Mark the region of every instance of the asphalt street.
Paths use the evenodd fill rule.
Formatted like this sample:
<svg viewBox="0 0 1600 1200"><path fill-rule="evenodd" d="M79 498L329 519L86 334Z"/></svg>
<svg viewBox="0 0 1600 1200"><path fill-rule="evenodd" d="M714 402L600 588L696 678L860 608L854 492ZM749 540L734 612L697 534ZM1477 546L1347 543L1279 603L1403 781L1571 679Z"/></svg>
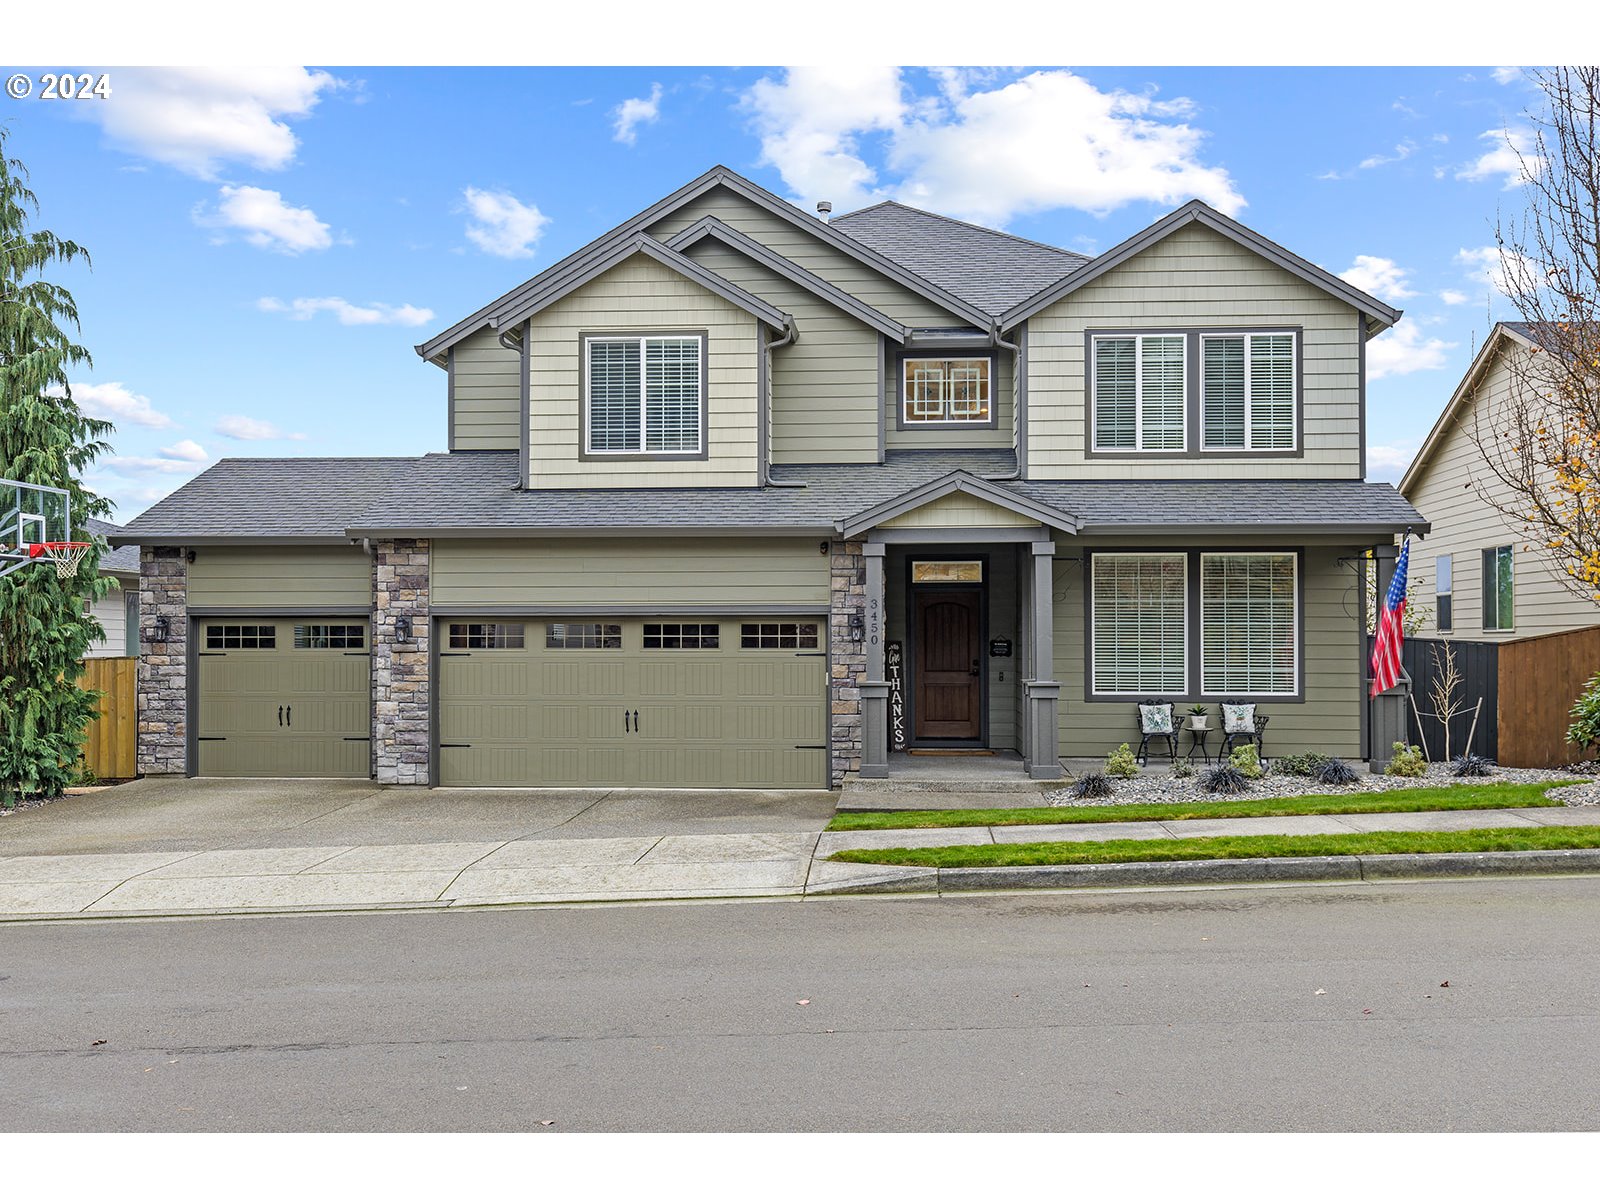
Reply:
<svg viewBox="0 0 1600 1200"><path fill-rule="evenodd" d="M466 912L56 923L0 927L0 1088L11 1130L1206 1130L1592 1130L1600 1125L1600 937L1600 877L1009 896L659 904Z"/></svg>

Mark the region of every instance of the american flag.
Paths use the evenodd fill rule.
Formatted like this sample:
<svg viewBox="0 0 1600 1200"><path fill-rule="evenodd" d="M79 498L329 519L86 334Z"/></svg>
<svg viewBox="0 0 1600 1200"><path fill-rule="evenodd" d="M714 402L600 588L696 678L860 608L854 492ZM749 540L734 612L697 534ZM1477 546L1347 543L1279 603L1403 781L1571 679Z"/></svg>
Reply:
<svg viewBox="0 0 1600 1200"><path fill-rule="evenodd" d="M1403 618L1406 602L1409 549L1409 538L1406 538L1398 557L1393 577L1384 599L1376 629L1375 642L1371 662L1372 685L1370 695L1376 696L1394 686L1401 672L1401 649L1403 638Z"/></svg>

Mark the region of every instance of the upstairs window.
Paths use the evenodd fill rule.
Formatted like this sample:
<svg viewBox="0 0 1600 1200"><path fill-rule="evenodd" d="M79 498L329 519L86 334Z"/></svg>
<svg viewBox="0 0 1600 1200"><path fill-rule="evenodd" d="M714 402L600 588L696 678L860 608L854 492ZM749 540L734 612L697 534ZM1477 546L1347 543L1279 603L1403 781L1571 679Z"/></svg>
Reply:
<svg viewBox="0 0 1600 1200"><path fill-rule="evenodd" d="M1296 338L1291 332L1266 334L1210 335L1201 336L1202 416L1202 443L1205 450L1293 450L1296 446Z"/></svg>
<svg viewBox="0 0 1600 1200"><path fill-rule="evenodd" d="M944 424L989 424L992 418L991 362L989 358L950 359L908 358L903 363L903 388L902 423L908 427Z"/></svg>
<svg viewBox="0 0 1600 1200"><path fill-rule="evenodd" d="M1514 629L1514 601L1513 546L1506 545L1482 550L1482 593L1483 611L1482 628L1486 631L1510 631Z"/></svg>
<svg viewBox="0 0 1600 1200"><path fill-rule="evenodd" d="M1180 333L1171 335L1105 336L1093 338L1092 389L1094 448L1098 451L1183 451L1186 444L1186 337Z"/></svg>
<svg viewBox="0 0 1600 1200"><path fill-rule="evenodd" d="M704 348L701 336L608 336L586 338L586 453L593 455L648 454L699 454L703 448L704 375Z"/></svg>
<svg viewBox="0 0 1600 1200"><path fill-rule="evenodd" d="M1435 560L1435 581L1436 627L1439 633L1448 633L1453 631L1453 570L1452 555L1438 555Z"/></svg>

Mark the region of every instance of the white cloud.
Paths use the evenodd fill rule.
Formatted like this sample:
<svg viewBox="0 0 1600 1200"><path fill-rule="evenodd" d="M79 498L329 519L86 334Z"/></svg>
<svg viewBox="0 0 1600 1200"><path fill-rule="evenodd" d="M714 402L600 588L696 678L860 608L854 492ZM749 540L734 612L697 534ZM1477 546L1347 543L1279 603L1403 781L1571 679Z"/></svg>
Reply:
<svg viewBox="0 0 1600 1200"><path fill-rule="evenodd" d="M331 74L299 67L222 67L120 68L115 73L111 98L74 106L74 111L98 121L113 144L202 178L213 179L223 163L238 162L258 169L279 170L292 163L299 143L286 120L308 116L324 92L341 85Z"/></svg>
<svg viewBox="0 0 1600 1200"><path fill-rule="evenodd" d="M1525 268L1531 270L1532 264L1521 256L1507 251L1502 257L1502 252L1497 246L1485 246L1476 248L1459 250L1455 261L1466 270L1470 277L1506 296L1510 296L1514 290L1512 285ZM1506 271L1507 266L1512 270L1509 281ZM1530 274L1530 279L1537 276Z"/></svg>
<svg viewBox="0 0 1600 1200"><path fill-rule="evenodd" d="M466 229L466 237L486 253L507 258L525 258L534 256L534 248L549 220L536 206L522 203L508 191L480 189L468 186L463 193L466 207L471 219Z"/></svg>
<svg viewBox="0 0 1600 1200"><path fill-rule="evenodd" d="M1504 131L1489 130L1479 136L1479 142L1488 142L1491 148L1473 162L1457 169L1456 179L1476 182L1499 177L1505 189L1515 188L1522 183L1524 167L1534 178L1541 174L1545 165L1544 159L1535 152L1534 134L1526 129L1515 129Z"/></svg>
<svg viewBox="0 0 1600 1200"><path fill-rule="evenodd" d="M1389 376L1410 374L1417 371L1440 369L1447 364L1447 352L1457 345L1438 338L1423 338L1420 325L1403 323L1371 341L1366 350L1369 381Z"/></svg>
<svg viewBox="0 0 1600 1200"><path fill-rule="evenodd" d="M386 325L417 326L426 324L434 318L433 310L408 304L392 305L379 302L357 305L339 297L302 297L285 302L275 297L263 297L257 301L257 308L262 312L286 314L293 320L309 320L321 312L332 312L342 326Z"/></svg>
<svg viewBox="0 0 1600 1200"><path fill-rule="evenodd" d="M1439 299L1448 306L1457 306L1467 303L1470 298L1466 293L1453 289L1443 289L1438 294Z"/></svg>
<svg viewBox="0 0 1600 1200"><path fill-rule="evenodd" d="M1401 161L1411 156L1418 148L1416 142L1408 138L1395 146L1393 152L1387 155L1377 154L1362 160L1358 165L1358 169L1367 170L1391 163Z"/></svg>
<svg viewBox="0 0 1600 1200"><path fill-rule="evenodd" d="M226 415L218 419L213 428L216 433L233 440L246 441L287 440L305 441L305 435L301 433L284 433L270 422L242 415Z"/></svg>
<svg viewBox="0 0 1600 1200"><path fill-rule="evenodd" d="M333 241L329 225L319 220L311 208L298 208L286 203L279 192L250 186L222 186L215 210L198 205L191 215L195 222L203 227L221 230L238 230L251 245L291 255L329 248Z"/></svg>
<svg viewBox="0 0 1600 1200"><path fill-rule="evenodd" d="M1416 455L1417 446L1407 444L1398 446L1382 445L1368 445L1367 450L1367 468L1369 478L1378 481L1398 482Z"/></svg>
<svg viewBox="0 0 1600 1200"><path fill-rule="evenodd" d="M195 441L185 439L172 446L159 449L155 455L145 456L114 455L98 461L96 465L100 469L117 475L138 477L155 474L194 475L199 466L209 461L209 453Z"/></svg>
<svg viewBox="0 0 1600 1200"><path fill-rule="evenodd" d="M1002 224L1017 215L1068 206L1102 214L1136 200L1175 204L1196 196L1229 213L1245 204L1226 169L1204 165L1199 156L1205 134L1186 122L1194 108L1188 100L1159 101L1151 95L1101 90L1067 70L1037 71L1000 85L990 73L941 70L935 76L941 95L918 97L895 68L791 68L781 79L763 78L742 99L762 146L762 161L774 165L804 205L828 198L842 211L887 197L973 220ZM891 181L880 183L862 139L878 138Z"/></svg>
<svg viewBox="0 0 1600 1200"><path fill-rule="evenodd" d="M614 140L631 146L636 143L637 127L654 123L660 118L659 106L663 90L659 83L653 83L648 98L627 98L612 111L615 121Z"/></svg>
<svg viewBox="0 0 1600 1200"><path fill-rule="evenodd" d="M168 415L154 409L148 397L133 392L120 382L109 382L104 384L76 383L71 387L72 398L82 412L89 417L111 421L123 425L135 425L155 429L172 428L175 422Z"/></svg>
<svg viewBox="0 0 1600 1200"><path fill-rule="evenodd" d="M1357 255L1352 266L1340 274L1340 278L1369 294L1388 301L1398 301L1419 294L1408 285L1409 270L1399 266L1391 259L1367 255Z"/></svg>
<svg viewBox="0 0 1600 1200"><path fill-rule="evenodd" d="M1522 77L1523 73L1520 67L1497 67L1492 69L1491 76L1496 83L1506 85L1516 81Z"/></svg>

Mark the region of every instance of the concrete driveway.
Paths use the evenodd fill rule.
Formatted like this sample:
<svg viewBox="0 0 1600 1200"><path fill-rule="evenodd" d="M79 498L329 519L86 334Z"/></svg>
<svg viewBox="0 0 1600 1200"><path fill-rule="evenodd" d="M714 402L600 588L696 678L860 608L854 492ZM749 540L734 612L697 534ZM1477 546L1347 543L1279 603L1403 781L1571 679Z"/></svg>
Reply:
<svg viewBox="0 0 1600 1200"><path fill-rule="evenodd" d="M367 781L299 780L146 779L61 800L0 819L0 857L294 847L408 845L430 843L819 832L833 815L836 796L820 791L709 791L458 789L386 787Z"/></svg>
<svg viewBox="0 0 1600 1200"><path fill-rule="evenodd" d="M531 903L804 895L817 841L835 806L831 794L812 792L564 791L386 788L362 781L147 780L60 801L0 819L0 921L80 916L159 915L450 907Z"/></svg>

